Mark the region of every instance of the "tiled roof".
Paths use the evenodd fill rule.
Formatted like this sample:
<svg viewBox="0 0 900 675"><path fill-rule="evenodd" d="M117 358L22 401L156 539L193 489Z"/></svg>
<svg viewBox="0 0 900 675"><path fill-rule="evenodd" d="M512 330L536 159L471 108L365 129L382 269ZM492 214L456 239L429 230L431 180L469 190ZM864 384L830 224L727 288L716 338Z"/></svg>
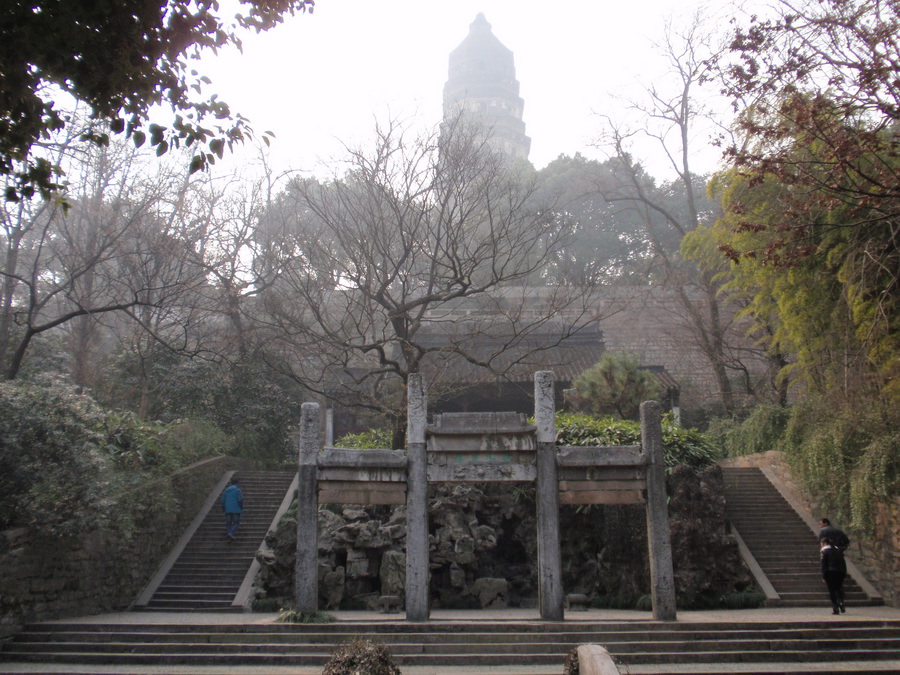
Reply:
<svg viewBox="0 0 900 675"><path fill-rule="evenodd" d="M535 372L541 370L553 370L556 381L569 382L598 361L604 351L602 333L595 327L587 328L572 336L565 336L551 327L546 332L533 334L518 340L515 346L509 347L503 338L483 336L477 340L474 347L468 346L466 356L450 351L437 353L426 359L423 371L430 382L447 384L452 383L480 384L507 381L521 382L532 381ZM437 335L432 335L418 341L431 347L450 346L450 339Z"/></svg>
<svg viewBox="0 0 900 675"><path fill-rule="evenodd" d="M567 335L557 326L549 323L542 331L516 338L514 344L510 346L512 339L494 335L466 335L465 320L448 325L448 331L422 330L416 335L416 344L428 352L423 359L421 368L429 387L445 390L505 382L524 384L533 382L535 371L552 370L556 382L565 385L572 383L583 371L595 365L606 350L602 332L596 324L584 328L572 335ZM663 366L643 366L652 372L666 392L678 392L679 386ZM343 372L332 372L332 378L343 381L343 386L353 388L352 381L362 375L364 367L360 364Z"/></svg>

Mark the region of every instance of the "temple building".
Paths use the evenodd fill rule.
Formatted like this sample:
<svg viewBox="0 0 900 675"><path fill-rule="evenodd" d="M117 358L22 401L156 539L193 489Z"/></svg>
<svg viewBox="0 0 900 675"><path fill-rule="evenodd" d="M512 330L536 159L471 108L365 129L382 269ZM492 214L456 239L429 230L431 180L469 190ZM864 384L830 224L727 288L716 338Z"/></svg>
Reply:
<svg viewBox="0 0 900 675"><path fill-rule="evenodd" d="M460 113L483 124L490 134L490 141L493 146L510 157L527 160L531 141L525 133L525 124L523 120L524 101L519 95L519 83L516 78L513 52L501 43L493 33L484 15L480 12L470 27L469 34L449 56L449 75L443 91L443 115L445 121L453 119Z"/></svg>

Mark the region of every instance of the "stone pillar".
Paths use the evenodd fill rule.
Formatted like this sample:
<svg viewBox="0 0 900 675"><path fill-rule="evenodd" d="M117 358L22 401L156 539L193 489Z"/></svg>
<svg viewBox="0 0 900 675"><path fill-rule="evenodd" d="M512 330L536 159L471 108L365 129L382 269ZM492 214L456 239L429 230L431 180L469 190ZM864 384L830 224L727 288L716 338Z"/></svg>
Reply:
<svg viewBox="0 0 900 675"><path fill-rule="evenodd" d="M317 457L320 447L320 423L319 404L314 402L303 402L301 411L300 448L299 452L297 508L297 536L295 570L295 609L299 612L315 613L318 609L318 597L317 514L318 510L317 491Z"/></svg>
<svg viewBox="0 0 900 675"><path fill-rule="evenodd" d="M540 614L543 620L563 620L563 598L559 528L558 479L555 416L554 377L551 371L540 371L535 374L535 415L537 431L536 467L537 471L536 491L538 572Z"/></svg>
<svg viewBox="0 0 900 675"><path fill-rule="evenodd" d="M334 443L334 409L330 407L325 409L325 432L324 447L332 447Z"/></svg>
<svg viewBox="0 0 900 675"><path fill-rule="evenodd" d="M407 493L406 576L405 586L406 598L406 617L408 621L426 621L429 616L428 590L429 574L429 553L427 499L427 455L426 446L427 398L423 376L417 372L409 375L408 388L408 411L407 446L408 460Z"/></svg>
<svg viewBox="0 0 900 675"><path fill-rule="evenodd" d="M651 594L654 619L664 621L676 621L676 606L673 565L668 517L666 482L660 406L656 401L644 401L640 407L642 446L648 457L646 482L647 486L647 519L651 582Z"/></svg>

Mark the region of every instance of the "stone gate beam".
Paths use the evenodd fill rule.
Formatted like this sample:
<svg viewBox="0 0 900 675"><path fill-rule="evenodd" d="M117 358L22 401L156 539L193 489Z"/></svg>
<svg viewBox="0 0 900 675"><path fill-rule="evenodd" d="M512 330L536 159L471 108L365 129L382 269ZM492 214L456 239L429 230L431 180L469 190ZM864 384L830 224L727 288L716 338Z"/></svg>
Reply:
<svg viewBox="0 0 900 675"><path fill-rule="evenodd" d="M421 374L415 373L409 376L408 387L408 412L407 451L408 455L407 494L406 575L406 616L408 621L427 621L429 614L428 591L429 554L427 500L427 458L426 447L427 401L424 379Z"/></svg>
<svg viewBox="0 0 900 675"><path fill-rule="evenodd" d="M676 621L676 607L673 564L668 516L664 453L662 438L660 404L655 401L644 401L640 407L642 445L648 456L647 477L647 520L651 581L651 596L654 620Z"/></svg>
<svg viewBox="0 0 900 675"><path fill-rule="evenodd" d="M554 374L549 371L540 371L535 374L535 412L537 440L536 459L537 470L536 489L538 572L540 614L543 620L563 620L563 593L561 575L561 557L559 535L558 475L555 419Z"/></svg>
<svg viewBox="0 0 900 675"><path fill-rule="evenodd" d="M318 526L317 515L318 509L317 486L317 458L320 447L320 419L319 404L314 402L303 402L301 409L300 441L298 474L297 517L297 535L295 573L295 609L299 612L315 613L318 609L318 565L317 544Z"/></svg>

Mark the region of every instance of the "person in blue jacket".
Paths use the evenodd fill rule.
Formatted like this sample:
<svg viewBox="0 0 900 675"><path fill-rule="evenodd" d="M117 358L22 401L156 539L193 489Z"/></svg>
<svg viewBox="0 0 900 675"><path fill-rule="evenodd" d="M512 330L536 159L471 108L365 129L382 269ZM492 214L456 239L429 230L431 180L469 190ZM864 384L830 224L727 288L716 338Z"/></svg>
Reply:
<svg viewBox="0 0 900 675"><path fill-rule="evenodd" d="M243 510L243 494L239 486L237 477L232 477L230 485L222 492L221 502L225 517L226 535L231 542L235 539L240 522L241 514Z"/></svg>

